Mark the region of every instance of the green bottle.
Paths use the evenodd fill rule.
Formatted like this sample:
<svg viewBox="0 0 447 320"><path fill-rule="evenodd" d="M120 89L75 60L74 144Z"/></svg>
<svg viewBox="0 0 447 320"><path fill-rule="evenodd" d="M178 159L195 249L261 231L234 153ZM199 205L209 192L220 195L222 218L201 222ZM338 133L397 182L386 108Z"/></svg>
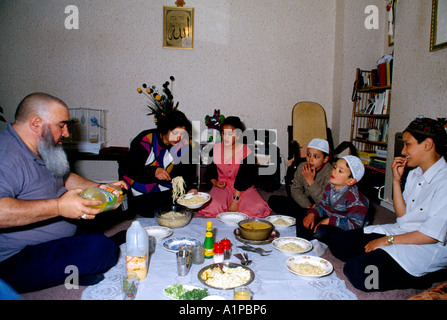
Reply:
<svg viewBox="0 0 447 320"><path fill-rule="evenodd" d="M204 243L204 254L205 258L213 258L214 250L214 242L212 230L212 221L208 221L207 224L206 231L206 235Z"/></svg>

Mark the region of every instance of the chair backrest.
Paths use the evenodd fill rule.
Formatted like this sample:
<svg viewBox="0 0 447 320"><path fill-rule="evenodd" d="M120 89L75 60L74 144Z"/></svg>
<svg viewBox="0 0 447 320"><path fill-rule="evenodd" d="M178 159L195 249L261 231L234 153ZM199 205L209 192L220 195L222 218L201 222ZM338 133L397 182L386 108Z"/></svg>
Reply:
<svg viewBox="0 0 447 320"><path fill-rule="evenodd" d="M320 104L313 102L299 102L293 107L292 116L292 136L293 140L298 142L300 148L306 146L312 139L316 138L327 139L327 124L325 111Z"/></svg>

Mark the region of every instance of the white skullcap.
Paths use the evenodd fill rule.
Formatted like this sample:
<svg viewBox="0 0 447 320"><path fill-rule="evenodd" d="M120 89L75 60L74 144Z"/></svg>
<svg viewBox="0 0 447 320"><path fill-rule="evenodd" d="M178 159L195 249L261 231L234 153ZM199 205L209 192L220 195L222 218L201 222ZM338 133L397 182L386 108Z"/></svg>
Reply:
<svg viewBox="0 0 447 320"><path fill-rule="evenodd" d="M314 138L316 139L311 140L309 144L308 143L308 148L313 148L321 151L327 154L329 154L329 145L327 141L327 140L322 139L318 138Z"/></svg>
<svg viewBox="0 0 447 320"><path fill-rule="evenodd" d="M352 176L358 183L362 178L364 174L365 170L365 169L364 165L358 157L350 155L349 155L342 157L347 163L351 171Z"/></svg>

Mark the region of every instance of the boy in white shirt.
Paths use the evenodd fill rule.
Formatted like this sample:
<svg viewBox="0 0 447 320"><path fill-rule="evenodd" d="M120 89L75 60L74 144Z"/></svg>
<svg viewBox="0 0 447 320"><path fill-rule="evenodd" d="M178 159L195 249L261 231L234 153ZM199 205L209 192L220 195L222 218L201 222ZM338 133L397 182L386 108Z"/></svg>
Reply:
<svg viewBox="0 0 447 320"><path fill-rule="evenodd" d="M447 164L443 156L446 140L446 131L439 121L427 118L415 119L405 130L403 136L404 146L401 157L396 157L392 163L393 183L393 203L397 218L396 223L384 225L371 225L361 230L348 231L334 236L329 244L329 248L334 256L345 262L344 272L348 279L357 289L365 291L381 291L393 289L422 288L430 286L433 282L446 280L447 252L446 242L447 230ZM409 172L403 192L400 183L406 165L417 168ZM376 272L377 278L371 273Z"/></svg>

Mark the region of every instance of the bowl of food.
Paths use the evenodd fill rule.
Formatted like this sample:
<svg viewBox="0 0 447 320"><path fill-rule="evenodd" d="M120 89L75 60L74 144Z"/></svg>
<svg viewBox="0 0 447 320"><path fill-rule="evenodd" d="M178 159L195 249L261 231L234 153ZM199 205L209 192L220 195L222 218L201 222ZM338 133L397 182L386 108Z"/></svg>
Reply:
<svg viewBox="0 0 447 320"><path fill-rule="evenodd" d="M294 217L282 215L271 215L265 218L267 220L273 224L276 229L285 229L295 225L296 224L296 220Z"/></svg>
<svg viewBox="0 0 447 320"><path fill-rule="evenodd" d="M180 228L186 226L190 221L192 217L192 212L184 207L174 205L166 207L160 209L155 212L155 216L157 223L161 226L170 228L174 229L175 228Z"/></svg>
<svg viewBox="0 0 447 320"><path fill-rule="evenodd" d="M186 194L178 199L177 198L177 203L181 205L190 209L197 209L201 207L211 199L211 197L209 194L202 192L198 192L197 194L189 193Z"/></svg>
<svg viewBox="0 0 447 320"><path fill-rule="evenodd" d="M264 219L255 218L253 219L248 219L240 221L238 224L240 232L242 238L249 240L260 241L268 239L270 236L274 227L272 223Z"/></svg>
<svg viewBox="0 0 447 320"><path fill-rule="evenodd" d="M312 250L313 246L312 243L305 239L297 237L281 237L276 239L272 243L273 247L287 256L293 256L302 254Z"/></svg>

